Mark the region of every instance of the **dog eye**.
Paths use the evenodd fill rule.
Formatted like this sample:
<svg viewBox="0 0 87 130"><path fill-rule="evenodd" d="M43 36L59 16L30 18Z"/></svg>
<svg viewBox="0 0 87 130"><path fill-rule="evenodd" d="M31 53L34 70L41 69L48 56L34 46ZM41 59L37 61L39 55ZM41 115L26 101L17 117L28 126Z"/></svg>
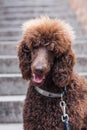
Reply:
<svg viewBox="0 0 87 130"><path fill-rule="evenodd" d="M35 46L34 45L33 50L37 50L38 48L39 47Z"/></svg>
<svg viewBox="0 0 87 130"><path fill-rule="evenodd" d="M38 51L37 48L32 48L32 49L31 53L33 57L35 57Z"/></svg>
<svg viewBox="0 0 87 130"><path fill-rule="evenodd" d="M53 51L48 51L51 56L55 55L54 54Z"/></svg>
<svg viewBox="0 0 87 130"><path fill-rule="evenodd" d="M23 51L26 53L30 53L30 50L24 43L23 47Z"/></svg>

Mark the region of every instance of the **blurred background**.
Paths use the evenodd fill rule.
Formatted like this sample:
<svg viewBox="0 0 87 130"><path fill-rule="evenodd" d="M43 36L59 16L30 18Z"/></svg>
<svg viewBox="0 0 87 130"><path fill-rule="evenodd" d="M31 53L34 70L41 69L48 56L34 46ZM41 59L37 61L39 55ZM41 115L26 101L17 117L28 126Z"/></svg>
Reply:
<svg viewBox="0 0 87 130"><path fill-rule="evenodd" d="M20 41L22 33L21 30L22 23L23 23L27 20L44 15L48 15L52 18L58 18L66 21L67 22L74 28L76 36L75 42L73 43L73 47L76 53L77 57L77 62L75 68L75 70L79 72L79 74L84 76L87 77L87 0L0 0L0 130L23 130L22 125L22 116L23 102L27 88L27 83L23 80L22 80L20 72L18 65L17 54L17 44L19 39Z"/></svg>

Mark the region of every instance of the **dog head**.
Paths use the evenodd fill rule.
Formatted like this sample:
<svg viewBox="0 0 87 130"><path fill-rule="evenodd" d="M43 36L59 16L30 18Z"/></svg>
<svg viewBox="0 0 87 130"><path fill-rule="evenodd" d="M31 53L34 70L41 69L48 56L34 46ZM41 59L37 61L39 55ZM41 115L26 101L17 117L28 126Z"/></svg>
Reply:
<svg viewBox="0 0 87 130"><path fill-rule="evenodd" d="M67 85L70 80L72 74L73 68L75 61L75 55L71 47L72 43L74 39L74 34L71 27L63 21L55 19L51 19L48 17L43 17L35 19L26 22L26 23L23 24L23 39L19 42L18 49L19 65L24 79L28 80L30 79L34 84L38 84L39 85L43 84L46 79L46 77L50 74L53 81L57 86L62 87L66 85Z"/></svg>

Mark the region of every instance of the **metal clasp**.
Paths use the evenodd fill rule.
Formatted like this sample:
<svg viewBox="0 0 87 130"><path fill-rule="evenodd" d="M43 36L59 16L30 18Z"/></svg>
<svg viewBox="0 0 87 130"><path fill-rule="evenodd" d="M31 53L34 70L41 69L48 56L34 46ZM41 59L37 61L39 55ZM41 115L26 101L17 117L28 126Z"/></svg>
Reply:
<svg viewBox="0 0 87 130"><path fill-rule="evenodd" d="M63 96L61 96L60 106L62 110L63 114L61 117L62 122L68 121L69 119L69 117L67 113L66 112L66 104L64 100L63 101Z"/></svg>

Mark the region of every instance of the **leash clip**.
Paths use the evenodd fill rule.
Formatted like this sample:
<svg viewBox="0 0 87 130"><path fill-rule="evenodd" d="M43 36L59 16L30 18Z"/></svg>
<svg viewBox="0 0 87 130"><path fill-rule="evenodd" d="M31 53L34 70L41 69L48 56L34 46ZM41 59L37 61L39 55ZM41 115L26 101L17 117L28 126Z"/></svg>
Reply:
<svg viewBox="0 0 87 130"><path fill-rule="evenodd" d="M61 117L63 123L64 122L69 120L69 117L67 113L66 112L66 104L64 100L63 99L63 95L61 95L60 107L61 107L63 114Z"/></svg>
<svg viewBox="0 0 87 130"><path fill-rule="evenodd" d="M62 110L63 114L61 117L62 123L63 121L65 125L65 129L68 130L70 130L69 122L67 121L69 121L69 117L67 113L66 112L66 104L64 100L63 99L63 95L61 93L61 97L60 106Z"/></svg>
<svg viewBox="0 0 87 130"><path fill-rule="evenodd" d="M61 117L63 123L64 122L67 120L68 122L69 118L67 113L66 115L66 105L65 101L61 100L63 101L60 101L60 106L62 110L63 114Z"/></svg>

